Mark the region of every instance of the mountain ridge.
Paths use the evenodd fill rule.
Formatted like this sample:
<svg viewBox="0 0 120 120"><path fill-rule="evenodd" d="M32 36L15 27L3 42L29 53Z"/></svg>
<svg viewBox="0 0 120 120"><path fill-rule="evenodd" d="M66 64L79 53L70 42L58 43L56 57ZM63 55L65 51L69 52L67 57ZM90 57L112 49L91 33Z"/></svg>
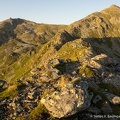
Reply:
<svg viewBox="0 0 120 120"><path fill-rule="evenodd" d="M113 5L105 9L100 12L96 12L89 15L88 16L69 25L62 25L40 24L22 19L9 19L0 23L0 83L0 102L3 104L0 104L1 112L2 115L0 119L7 119L4 117L10 118L31 120L36 119L47 119L51 120L55 117L59 118L63 117L67 117L66 120L72 120L71 114L73 118L84 119L84 115L86 120L90 119L90 116L87 116L87 114L93 115L98 114L115 114L120 115L119 103L120 104L119 80L120 76L120 31L119 27L120 23L120 9L117 5ZM78 94L80 93L84 100L84 104ZM68 105L65 98L63 98L68 95ZM61 105L63 101L65 108ZM26 115L22 115L24 110ZM76 104L71 104L72 102L76 102ZM70 97L72 93L74 97ZM115 97L118 100L114 100ZM8 111L5 114L4 111ZM66 95L63 97L62 94ZM57 99L58 103L55 102ZM58 101L59 97L61 99ZM10 111L11 108L13 112ZM97 100L98 95L99 99ZM79 101L76 99L79 98ZM27 100L29 104L26 102ZM50 107L52 103L52 107ZM19 106L19 110L17 106ZM82 106L84 109L83 111Z"/></svg>

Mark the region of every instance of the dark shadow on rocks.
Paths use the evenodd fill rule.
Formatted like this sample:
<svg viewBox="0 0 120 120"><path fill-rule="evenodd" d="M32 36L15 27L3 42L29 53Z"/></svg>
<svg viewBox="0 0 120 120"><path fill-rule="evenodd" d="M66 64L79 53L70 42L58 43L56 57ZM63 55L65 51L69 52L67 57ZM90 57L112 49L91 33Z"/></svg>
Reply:
<svg viewBox="0 0 120 120"><path fill-rule="evenodd" d="M64 62L64 60L60 60L60 64L59 64L54 67L60 71L60 74L70 74L71 75L76 74L76 70L77 72L79 65L80 67L80 62L78 61L72 61L69 59L65 60Z"/></svg>
<svg viewBox="0 0 120 120"><path fill-rule="evenodd" d="M76 40L68 33L68 32L64 30L64 32L63 30L60 34L59 43L54 45L54 47L57 51L66 43L70 41Z"/></svg>
<svg viewBox="0 0 120 120"><path fill-rule="evenodd" d="M102 53L107 55L107 56L112 58L118 61L119 63L120 61L120 37L106 37L102 38L81 38L86 42L93 48L93 52L98 55L98 54L102 54Z"/></svg>

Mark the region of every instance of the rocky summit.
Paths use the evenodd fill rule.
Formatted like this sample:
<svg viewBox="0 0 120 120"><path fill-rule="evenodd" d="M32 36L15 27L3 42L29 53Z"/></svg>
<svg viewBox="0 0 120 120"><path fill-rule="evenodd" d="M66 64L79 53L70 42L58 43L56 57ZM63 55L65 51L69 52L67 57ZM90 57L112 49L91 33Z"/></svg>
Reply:
<svg viewBox="0 0 120 120"><path fill-rule="evenodd" d="M62 25L40 24L30 21L18 18L15 19L11 18L4 21L0 22L0 120L92 120L98 117L101 119L106 119L108 116L110 120L120 120L120 110L120 28L119 30L120 22L120 6L113 5L105 9L100 12L96 12L89 15L84 18L73 23L69 25Z"/></svg>

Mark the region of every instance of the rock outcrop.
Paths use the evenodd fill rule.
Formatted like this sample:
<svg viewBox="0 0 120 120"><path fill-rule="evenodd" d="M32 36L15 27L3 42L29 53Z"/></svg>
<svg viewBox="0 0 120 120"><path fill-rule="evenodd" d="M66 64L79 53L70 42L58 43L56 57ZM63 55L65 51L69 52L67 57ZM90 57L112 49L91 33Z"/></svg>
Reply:
<svg viewBox="0 0 120 120"><path fill-rule="evenodd" d="M75 85L73 84L69 84L65 85L65 87L60 90L62 91L57 91L50 95L48 95L45 97L41 99L41 104L42 102L49 111L52 116L57 118L66 117L70 116L76 113L84 110L88 108L89 108L91 99L91 95L90 97L88 91L87 92L88 87L86 82L82 82L82 83Z"/></svg>

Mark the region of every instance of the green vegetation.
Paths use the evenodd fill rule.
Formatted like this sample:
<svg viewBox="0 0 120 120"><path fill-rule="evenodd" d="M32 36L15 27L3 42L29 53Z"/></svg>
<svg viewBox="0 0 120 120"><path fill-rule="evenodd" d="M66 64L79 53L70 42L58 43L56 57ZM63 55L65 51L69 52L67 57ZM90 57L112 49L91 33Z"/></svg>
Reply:
<svg viewBox="0 0 120 120"><path fill-rule="evenodd" d="M0 93L0 98L14 98L18 93L18 92L26 87L26 85L21 82L19 83L16 82L16 83L10 85L10 83L8 87L0 89L1 90Z"/></svg>
<svg viewBox="0 0 120 120"><path fill-rule="evenodd" d="M11 65L12 64L18 60L19 59L19 55L13 56L12 55L8 56L8 58L6 60L5 64Z"/></svg>
<svg viewBox="0 0 120 120"><path fill-rule="evenodd" d="M30 113L30 120L46 120L50 115L49 116L48 112L44 106L40 103L39 103L37 107Z"/></svg>
<svg viewBox="0 0 120 120"><path fill-rule="evenodd" d="M61 59L71 59L71 61L84 61L82 60L88 58L88 57L91 53L91 52L90 48L86 42L84 42L80 39L76 39L76 40L68 42L61 47L57 53L57 57Z"/></svg>
<svg viewBox="0 0 120 120"><path fill-rule="evenodd" d="M15 85L11 85L13 86L10 86L6 89L0 93L0 98L8 98L6 97L14 98L15 94L16 96L18 92L17 90L17 86Z"/></svg>
<svg viewBox="0 0 120 120"><path fill-rule="evenodd" d="M34 66L38 65L40 61L39 60L47 51L49 48L46 49L46 46L41 47L41 45L42 45L51 40L52 37L61 29L65 28L67 26L65 25L56 25L40 24L36 24L33 22L25 20L22 20L18 21L18 19L8 19L7 22L11 25L12 21L14 25L12 25L17 27L13 30L13 28L9 29L8 30L9 26L1 26L3 27L1 33L4 33L4 37L6 35L8 38L8 40L6 44L0 46L0 58L3 58L1 59L0 60L1 64L0 65L0 79L7 79L11 80L12 83L16 81L17 78L18 80L21 76L29 74L29 72L33 66ZM30 55L30 51L32 48L35 49L35 53ZM9 32L14 31L13 34L7 34L6 31ZM19 24L20 21L22 21L23 22ZM39 54L36 53L40 52L39 53ZM4 25L4 20L3 23ZM16 21L18 22L15 22ZM32 27L29 27L30 26ZM4 38L3 39L4 41ZM35 55L36 54L38 55Z"/></svg>
<svg viewBox="0 0 120 120"><path fill-rule="evenodd" d="M24 118L19 117L14 120L27 120Z"/></svg>
<svg viewBox="0 0 120 120"><path fill-rule="evenodd" d="M90 32L88 33L90 38L99 38L99 35L97 31L96 30L94 31L90 30L92 31L88 31ZM98 29L98 31L99 31L99 30Z"/></svg>
<svg viewBox="0 0 120 120"><path fill-rule="evenodd" d="M15 74L11 81L12 84L14 82L21 77L22 75L26 74L30 71L30 67L29 64L27 64L30 60L32 57L31 55L30 57L28 52L23 58L18 61L12 64L14 65L11 66L15 72ZM11 76L10 72L9 74L8 72L7 76Z"/></svg>
<svg viewBox="0 0 120 120"><path fill-rule="evenodd" d="M87 66L85 67L81 67L78 71L78 73L85 77L94 77L94 75L95 75L93 70L91 70L93 69Z"/></svg>

